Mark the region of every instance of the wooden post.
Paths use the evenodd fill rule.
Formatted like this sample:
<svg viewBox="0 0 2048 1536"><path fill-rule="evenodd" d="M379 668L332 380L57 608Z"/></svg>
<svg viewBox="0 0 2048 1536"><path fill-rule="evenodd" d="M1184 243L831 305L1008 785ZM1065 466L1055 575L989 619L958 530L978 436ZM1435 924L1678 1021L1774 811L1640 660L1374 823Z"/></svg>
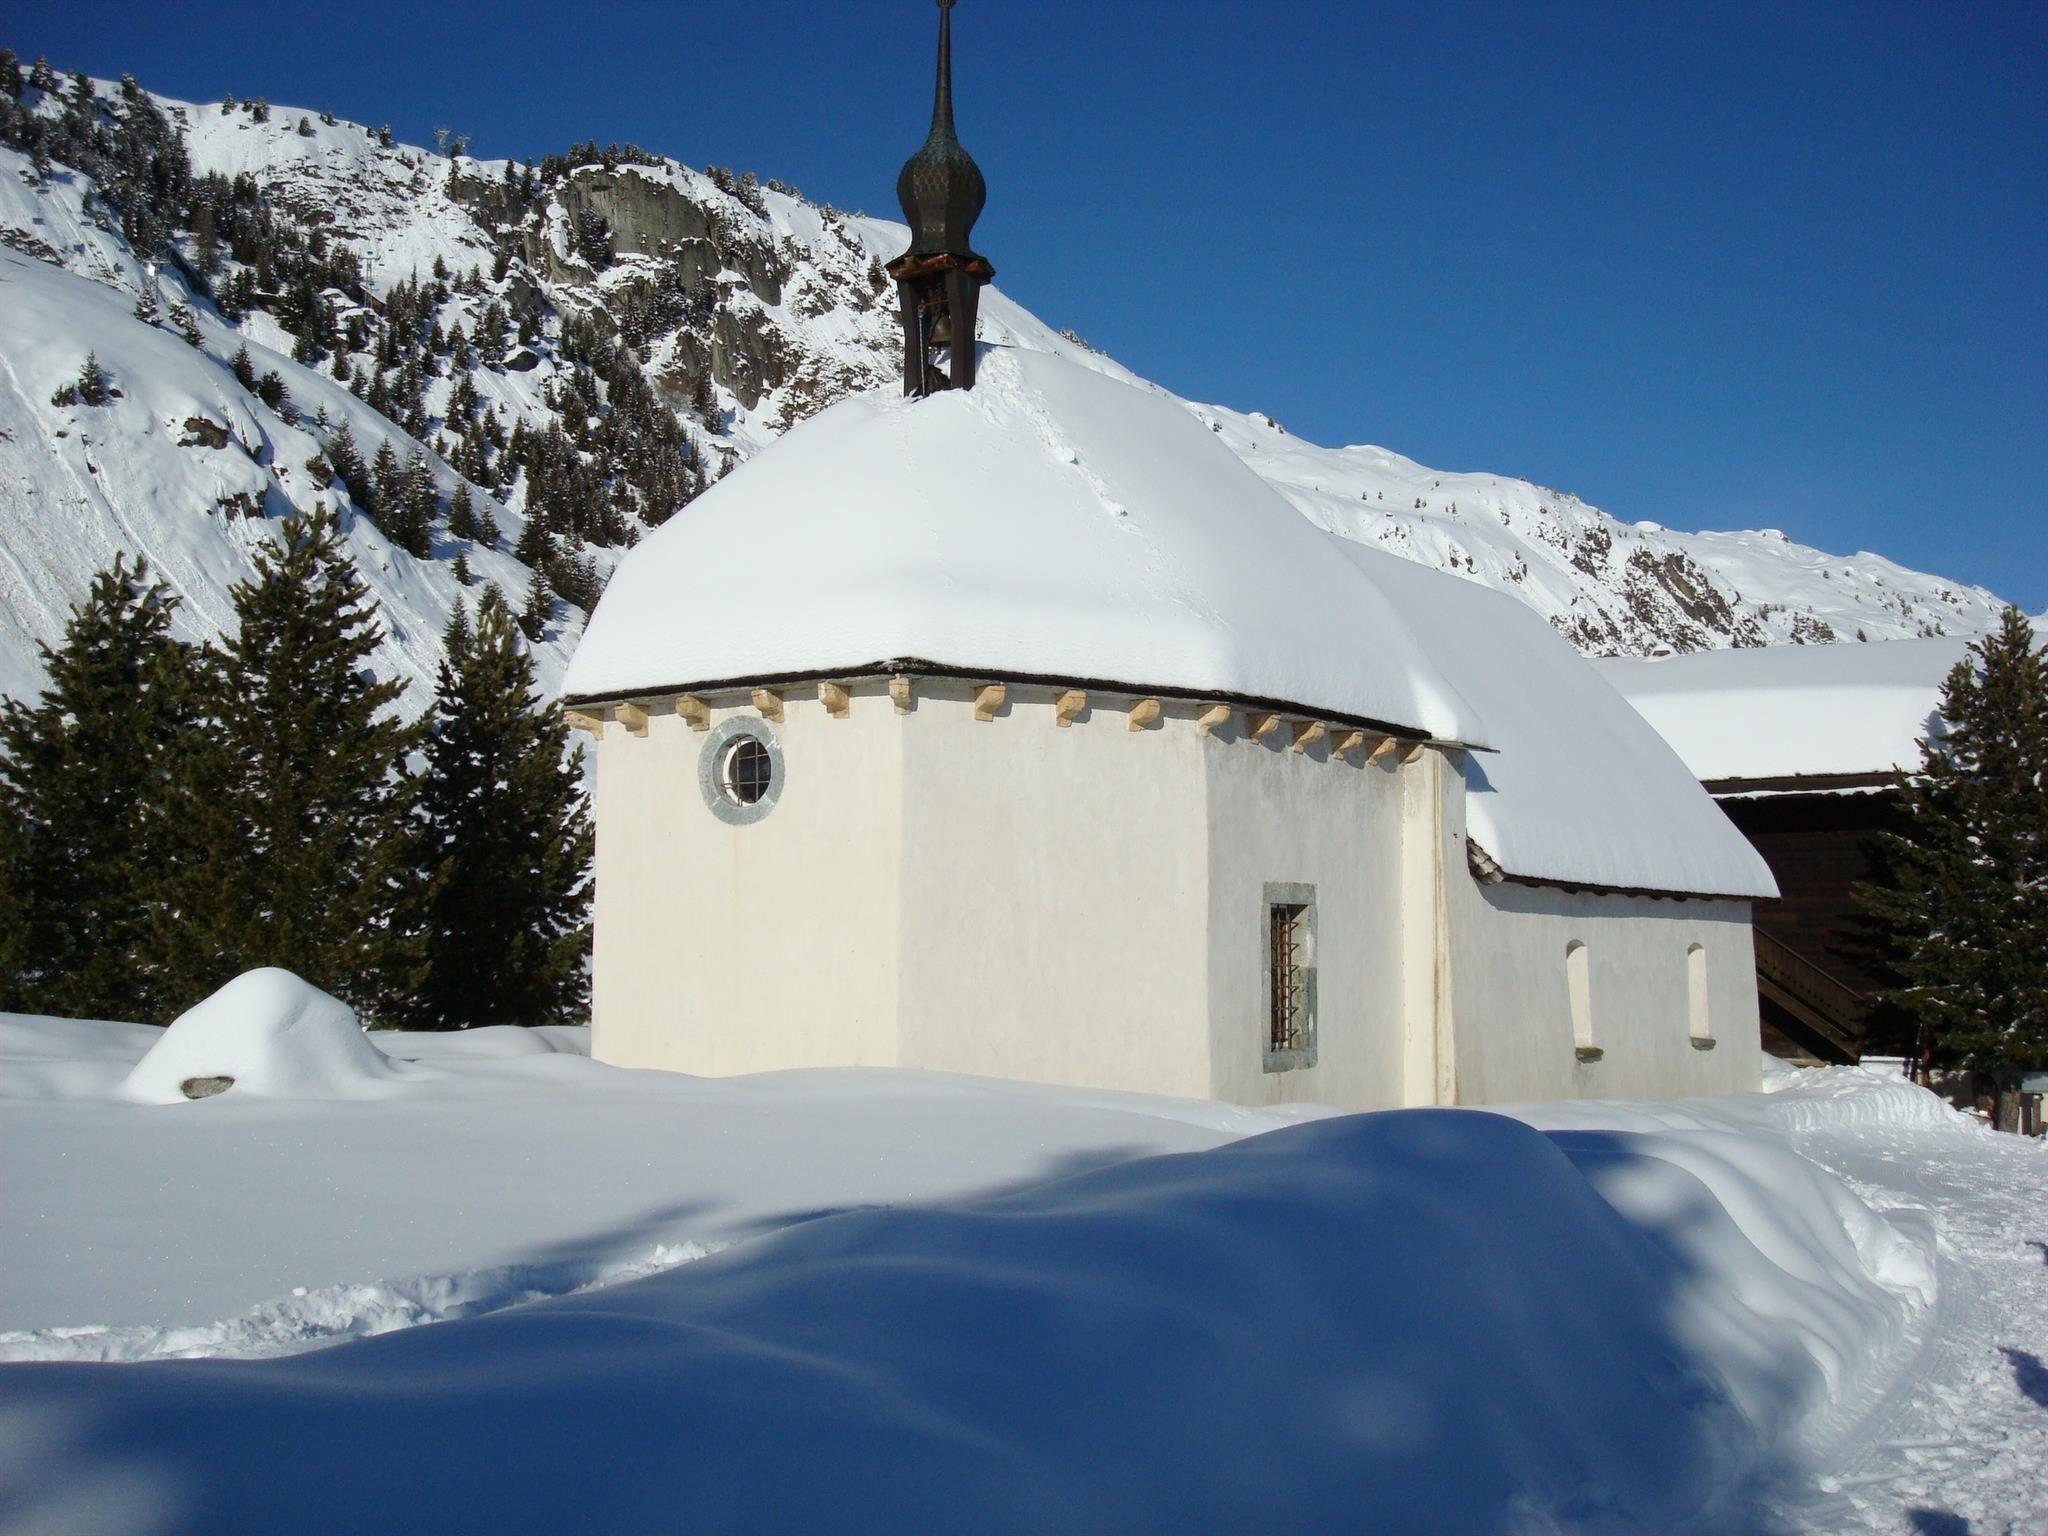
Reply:
<svg viewBox="0 0 2048 1536"><path fill-rule="evenodd" d="M1054 703L1056 725L1063 728L1070 727L1087 706L1088 694L1082 690L1065 690L1057 696Z"/></svg>
<svg viewBox="0 0 2048 1536"><path fill-rule="evenodd" d="M646 737L648 729L648 717L644 709L631 703L623 703L615 707L613 712L615 720L634 736Z"/></svg>
<svg viewBox="0 0 2048 1536"><path fill-rule="evenodd" d="M784 716L784 701L781 691L764 688L754 688L751 695L753 705L769 722L782 723Z"/></svg>
<svg viewBox="0 0 2048 1536"><path fill-rule="evenodd" d="M1129 710L1129 731L1142 731L1159 719L1162 707L1160 701L1156 697L1134 701Z"/></svg>
<svg viewBox="0 0 2048 1536"><path fill-rule="evenodd" d="M585 712L570 710L564 712L564 720L573 729L586 732L596 739L601 739L605 723L599 718Z"/></svg>
<svg viewBox="0 0 2048 1536"><path fill-rule="evenodd" d="M909 675L899 674L890 678L888 688L896 713L907 714L912 711L913 681Z"/></svg>
<svg viewBox="0 0 2048 1536"><path fill-rule="evenodd" d="M850 694L844 686L828 681L820 681L816 687L819 700L833 718L844 719L848 717L850 706Z"/></svg>
<svg viewBox="0 0 2048 1536"><path fill-rule="evenodd" d="M1331 749L1332 759L1343 759L1363 744L1367 734L1361 730L1352 730L1338 739Z"/></svg>
<svg viewBox="0 0 2048 1536"><path fill-rule="evenodd" d="M708 703L696 696L684 695L675 700L675 713L684 720L692 731L703 732L708 730L710 713Z"/></svg>
<svg viewBox="0 0 2048 1536"><path fill-rule="evenodd" d="M1280 722L1277 714L1258 712L1254 712L1247 716L1247 737L1252 740L1261 740L1277 728Z"/></svg>
<svg viewBox="0 0 2048 1536"><path fill-rule="evenodd" d="M1327 727L1320 721L1298 722L1294 728L1291 749L1294 753L1302 753L1326 734Z"/></svg>
<svg viewBox="0 0 2048 1536"><path fill-rule="evenodd" d="M977 690L974 702L974 717L977 721L988 722L993 721L996 710L1002 706L1006 697L1006 685L998 682L985 685Z"/></svg>
<svg viewBox="0 0 2048 1536"><path fill-rule="evenodd" d="M1199 736L1208 736L1217 728L1226 724L1232 715L1228 705L1219 703L1206 706L1199 715L1197 721L1197 730Z"/></svg>

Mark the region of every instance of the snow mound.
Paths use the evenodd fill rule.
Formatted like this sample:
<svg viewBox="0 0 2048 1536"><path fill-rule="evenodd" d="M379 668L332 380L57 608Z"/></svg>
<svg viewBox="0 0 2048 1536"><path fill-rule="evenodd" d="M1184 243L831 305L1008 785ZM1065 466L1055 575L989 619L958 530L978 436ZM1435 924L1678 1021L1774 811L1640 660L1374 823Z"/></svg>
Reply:
<svg viewBox="0 0 2048 1536"><path fill-rule="evenodd" d="M1611 1204L1580 1167L1654 1164L1624 1138L1555 1140L1501 1115L1412 1111L1314 1121L1206 1152L1141 1160L946 1208L866 1210L827 1217L627 1286L277 1360L166 1365L124 1373L60 1362L0 1376L0 1409L48 1488L93 1486L116 1473L151 1530L368 1529L393 1507L506 1531L626 1528L683 1506L707 1529L923 1530L1059 1530L1748 1531L1785 1474L1792 1436L1827 1367L1773 1321L1808 1286L1825 1296L1847 1278L1838 1259L1803 1277L1759 1256L1728 1295L1672 1231L1695 1219L1716 1241L1743 1244L1742 1220L1667 1171L1655 1196ZM1815 1335L1845 1345L1868 1314L1813 1304Z"/></svg>
<svg viewBox="0 0 2048 1536"><path fill-rule="evenodd" d="M376 1096L396 1071L391 1061L369 1041L350 1007L286 970L267 967L244 973L177 1018L123 1081L123 1096L150 1104L173 1104L218 1092L291 1099L344 1099Z"/></svg>

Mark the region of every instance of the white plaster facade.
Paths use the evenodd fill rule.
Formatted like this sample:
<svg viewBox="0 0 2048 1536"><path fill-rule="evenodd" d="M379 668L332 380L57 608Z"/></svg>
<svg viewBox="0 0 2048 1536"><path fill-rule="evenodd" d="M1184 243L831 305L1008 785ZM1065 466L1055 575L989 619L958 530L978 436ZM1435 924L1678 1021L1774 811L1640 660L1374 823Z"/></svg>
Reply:
<svg viewBox="0 0 2048 1536"><path fill-rule="evenodd" d="M1254 740L1246 708L1203 731L1204 700L1160 698L1157 719L1131 729L1132 694L1090 691L1087 710L1059 725L1054 684L1011 682L991 719L976 718L980 679L917 677L904 711L881 676L839 679L847 706L835 715L810 683L783 687L780 721L766 721L746 688L700 694L707 709L694 723L676 712L674 696L634 700L638 733L612 718L599 739L593 1053L614 1064L719 1074L837 1065L902 1066L1254 1103L1312 1101L1356 1109L1584 1096L1667 1097L1756 1087L1759 1041L1746 900L1570 891L1536 884L1484 883L1467 864L1461 749L1405 743L1373 760L1331 751L1349 732L1334 727L1295 751L1296 716ZM1314 888L1316 1048L1314 1065L1267 1070L1265 900L1272 882ZM730 719L761 721L780 746L780 784L773 808L744 826L720 818L699 791L700 761L719 724ZM1566 951L1584 945L1595 1060L1574 1035ZM1714 1044L1692 1039L1702 1011Z"/></svg>
<svg viewBox="0 0 2048 1536"><path fill-rule="evenodd" d="M907 400L882 390L845 399L804 422L648 535L618 567L572 660L563 692L598 741L594 1051L608 1062L716 1074L834 1065L900 1066L1259 1103L1300 1100L1357 1108L1597 1094L1666 1096L1755 1086L1758 1062L1747 899L1775 892L1767 868L1659 737L1539 617L1510 597L1325 532L1302 517L1180 404L1094 358L989 347L976 387ZM779 754L774 804L721 800L705 769L723 741L751 768ZM1696 1014L1716 1040L1692 1044Z"/></svg>

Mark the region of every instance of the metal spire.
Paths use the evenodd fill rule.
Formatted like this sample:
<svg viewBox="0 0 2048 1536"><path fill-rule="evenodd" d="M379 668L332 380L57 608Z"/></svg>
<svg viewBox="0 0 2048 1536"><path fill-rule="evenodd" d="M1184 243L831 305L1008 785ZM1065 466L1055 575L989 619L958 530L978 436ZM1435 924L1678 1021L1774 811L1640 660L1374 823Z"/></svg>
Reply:
<svg viewBox="0 0 2048 1536"><path fill-rule="evenodd" d="M955 0L937 0L940 19L932 120L927 139L902 167L897 184L898 198L911 233L910 247L887 267L898 286L905 333L905 390L922 396L944 387L972 388L975 368L974 334L979 287L995 275L992 265L972 250L969 237L987 199L982 172L957 138L953 115L950 16Z"/></svg>

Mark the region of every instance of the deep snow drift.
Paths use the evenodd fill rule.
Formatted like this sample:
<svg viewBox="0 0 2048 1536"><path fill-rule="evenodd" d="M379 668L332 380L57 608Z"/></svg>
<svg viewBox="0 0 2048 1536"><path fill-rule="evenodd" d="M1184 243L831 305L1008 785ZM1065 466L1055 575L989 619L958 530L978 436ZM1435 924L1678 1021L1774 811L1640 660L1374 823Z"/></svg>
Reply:
<svg viewBox="0 0 2048 1536"><path fill-rule="evenodd" d="M1700 1349L1693 1259L1609 1207L1576 1169L1570 1148L1498 1115L1420 1111L1327 1119L1202 1153L1125 1164L990 1201L833 1217L635 1285L272 1363L210 1366L52 1367L0 1375L0 1403L17 1412L18 1446L84 1487L118 1462L129 1497L95 1512L110 1530L362 1530L400 1508L415 1522L482 1520L499 1529L627 1529L656 1509L686 1507L707 1529L1104 1531L1380 1528L1412 1531L1749 1529L1816 1383L1813 1362L1767 1335L1738 1364ZM1628 1158L1627 1138L1606 1138L1599 1159Z"/></svg>
<svg viewBox="0 0 2048 1536"><path fill-rule="evenodd" d="M1973 1129L1919 1090L1862 1072L1799 1074L1770 1094L1669 1105L1547 1105L1505 1115L1426 1111L1311 1121L1202 1103L903 1073L809 1072L715 1082L605 1068L572 1053L578 1032L369 1037L395 1059L388 1094L364 1100L241 1097L138 1106L120 1092L149 1031L20 1018L0 1022L0 1249L0 1355L46 1362L0 1368L0 1525L127 1531L374 1528L390 1514L506 1529L615 1528L690 1510L712 1528L1243 1529L1632 1530L1910 1529L1885 1477L1953 1360L2010 1372L1971 1297L1987 1248L1935 1256L1932 1214L1867 1181L1848 1187L1793 1149L1853 1150L1863 1171L2007 1157L2048 1218L2041 1149ZM2042 1309L2001 1313L1996 1344L2037 1356L2048 1344ZM121 1367L62 1363L181 1354L243 1358ZM1974 1490L1997 1510L2010 1478Z"/></svg>

